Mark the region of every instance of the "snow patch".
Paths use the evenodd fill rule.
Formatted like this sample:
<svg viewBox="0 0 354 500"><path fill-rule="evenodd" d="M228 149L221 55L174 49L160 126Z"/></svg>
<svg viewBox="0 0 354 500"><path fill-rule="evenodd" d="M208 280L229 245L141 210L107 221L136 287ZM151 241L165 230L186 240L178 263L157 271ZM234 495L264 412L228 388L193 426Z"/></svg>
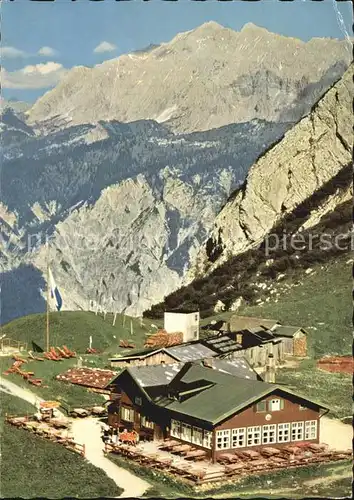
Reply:
<svg viewBox="0 0 354 500"><path fill-rule="evenodd" d="M174 106L167 108L159 115L153 119L159 123L162 123L170 119L175 111L177 110L177 106L175 104Z"/></svg>

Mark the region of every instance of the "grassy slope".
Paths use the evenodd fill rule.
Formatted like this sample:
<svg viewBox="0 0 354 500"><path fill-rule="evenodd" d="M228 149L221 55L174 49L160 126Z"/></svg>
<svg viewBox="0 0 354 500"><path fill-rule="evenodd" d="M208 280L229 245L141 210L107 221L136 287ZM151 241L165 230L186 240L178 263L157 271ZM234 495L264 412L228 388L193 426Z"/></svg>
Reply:
<svg viewBox="0 0 354 500"><path fill-rule="evenodd" d="M77 311L63 311L50 313L50 345L66 345L78 353L82 353L83 366L100 367L100 368L109 367L108 358L112 355L118 353L128 353L132 350L119 348L119 339L128 339L135 343L137 348L142 348L147 336L157 330L151 324L160 325L160 322L152 321L145 319L142 325L139 319L117 315L115 326L112 326L114 316L108 313L105 320L102 315L95 315L94 313ZM63 401L70 406L97 404L102 404L103 398L99 395L88 391L83 387L71 385L55 380L55 376L76 365L77 360L73 358L56 362L47 360L43 362L31 361L23 368L27 371L33 371L36 377L44 379L44 387L37 387L31 386L18 375L12 373L7 377L16 384L26 387L30 387L32 391L45 399L57 399ZM0 333L12 339L26 342L30 350L32 340L43 348L45 335L46 319L45 314L35 314L15 320L2 327ZM98 355L84 355L92 335L92 346L103 351ZM1 373L14 362L10 357L0 358L0 365ZM131 322L133 327L133 335L131 335Z"/></svg>
<svg viewBox="0 0 354 500"><path fill-rule="evenodd" d="M44 440L22 429L18 429L4 423L4 413L19 414L32 413L34 409L31 405L15 397L1 393L1 402L2 414L0 420L1 438L1 477L0 492L2 498L30 498L35 497L56 498L73 497L90 498L110 496L118 496L122 491L106 474L89 463L79 455L64 448L59 445Z"/></svg>
<svg viewBox="0 0 354 500"><path fill-rule="evenodd" d="M54 379L56 375L65 371L69 368L76 365L76 359L72 358L59 362L55 362L47 360L43 362L37 361L31 361L23 367L24 371L33 371L36 378L42 378L44 382L42 387L32 386L18 374L11 374L5 377L9 380L22 387L29 389L44 399L50 400L55 399L62 402L71 407L79 406L83 405L100 404L104 401L103 397L97 393L89 392L86 388L62 382ZM1 373L12 365L13 361L10 357L0 358L0 365Z"/></svg>
<svg viewBox="0 0 354 500"><path fill-rule="evenodd" d="M147 334L157 331L151 325L157 322L145 319L141 327L139 319L126 317L123 326L123 315L117 315L115 326L112 326L113 320L112 314L107 314L106 319L101 315L96 316L93 312L74 311L50 312L50 345L66 345L77 352L84 353L89 345L89 339L92 335L92 347L100 349L112 354L122 351L119 347L119 339L131 339L139 348L143 346ZM35 342L43 348L45 339L46 325L46 314L34 314L17 319L7 324L1 328L1 333L13 339L28 343L28 349L31 349L31 341ZM131 335L131 322L133 327L133 335Z"/></svg>
<svg viewBox="0 0 354 500"><path fill-rule="evenodd" d="M286 324L303 326L308 332L309 358L318 358L326 354L332 354L351 355L352 336L351 319L352 304L351 293L352 286L351 279L351 265L347 256L325 265L313 266L314 273L309 275L303 275L300 285L283 292L277 303L273 300L260 306L242 307L238 314L267 318L275 318ZM282 369L277 372L277 381L283 383L307 396L321 401L329 406L331 410L330 417L344 417L352 414L352 379L351 375L330 373L318 370L315 365L315 360L311 359L303 361L297 369Z"/></svg>
<svg viewBox="0 0 354 500"><path fill-rule="evenodd" d="M247 306L240 309L239 314L267 318L274 318L286 324L299 325L308 330L309 334L308 341L311 355L317 358L327 354L351 355L352 335L352 264L348 263L348 256L325 264L313 266L314 273L307 275L303 274L299 285L286 291L283 282L282 287L283 291L277 302L273 300L260 306Z"/></svg>

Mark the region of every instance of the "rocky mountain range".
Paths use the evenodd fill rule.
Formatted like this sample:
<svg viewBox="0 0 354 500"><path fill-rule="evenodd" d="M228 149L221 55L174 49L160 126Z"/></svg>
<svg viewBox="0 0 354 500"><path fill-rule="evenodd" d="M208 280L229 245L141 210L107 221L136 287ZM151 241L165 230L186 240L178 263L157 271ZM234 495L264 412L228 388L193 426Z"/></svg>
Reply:
<svg viewBox="0 0 354 500"><path fill-rule="evenodd" d="M71 69L58 85L39 99L28 112L28 121L40 127L41 122L51 120L53 126L62 127L88 123L96 123L101 120L128 122L139 120L154 120L168 126L172 131L182 133L212 129L226 125L260 119L268 121L296 121L309 111L312 104L317 101L324 91L338 79L352 60L352 47L349 41L315 38L306 43L298 39L278 35L249 23L239 33L214 22L209 22L191 31L179 34L169 42L106 61L92 68L80 66Z"/></svg>
<svg viewBox="0 0 354 500"><path fill-rule="evenodd" d="M348 64L347 42L316 39L306 43L272 34L251 24L238 33L209 22L196 30L178 35L171 42L110 61L91 69L74 68L56 88L46 94L29 110L26 118L7 107L1 119L2 151L1 181L3 186L0 202L2 287L2 323L21 315L44 310L47 255L45 241L49 236L51 268L62 294L65 309L103 309L137 315L195 277L197 271L210 272L229 256L243 251L261 239L272 224L335 173L348 159L348 126L341 121L349 119L348 74L328 92L311 113L310 108L343 73ZM231 95L224 85L231 77L238 79L237 92ZM178 96L177 114L166 112ZM296 50L296 57L290 65L286 57ZM310 112L293 128L295 120ZM337 112L332 107L338 93ZM310 168L309 186L304 182ZM282 50L269 55L276 46ZM310 66L311 56L318 62ZM220 49L220 42L225 42L225 50ZM199 77L192 77L195 68Z"/></svg>
<svg viewBox="0 0 354 500"><path fill-rule="evenodd" d="M213 230L197 259L198 269L205 264L211 271L232 256L243 252L260 244L275 225L283 218L333 178L352 162L353 137L352 133L354 121L352 111L353 81L353 65L351 65L340 81L329 90L320 101L313 106L312 111L291 129L280 142L264 153L252 166L243 185L235 191L216 218ZM317 207L306 223L306 229L318 222L323 215L334 210L337 205L352 198L352 190L348 189L337 196L331 197L323 206Z"/></svg>
<svg viewBox="0 0 354 500"><path fill-rule="evenodd" d="M243 182L249 168L263 150L278 140L292 124L286 123L269 123L257 120L243 124L236 124L210 131L176 136L162 125L152 121L141 121L127 124L110 122L66 128L55 133L39 134L8 110L3 116L3 149L2 182L8 188L3 191L0 209L2 239L1 264L9 279L10 290L23 290L27 271L40 289L45 273L47 257L44 247L46 235L51 237L51 266L61 289L65 309L84 309L99 304L109 309L138 314L172 290L179 287L191 259L210 231L216 215L234 188ZM21 307L32 300L31 295L22 299ZM10 297L16 294L8 289Z"/></svg>

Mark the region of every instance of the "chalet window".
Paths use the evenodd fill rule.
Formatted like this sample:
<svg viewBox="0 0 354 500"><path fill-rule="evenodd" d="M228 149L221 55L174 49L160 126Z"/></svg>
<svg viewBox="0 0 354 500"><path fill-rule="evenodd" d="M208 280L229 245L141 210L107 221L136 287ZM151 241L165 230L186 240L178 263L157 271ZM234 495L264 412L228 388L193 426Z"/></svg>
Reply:
<svg viewBox="0 0 354 500"><path fill-rule="evenodd" d="M153 429L154 427L154 423L150 421L144 416L142 416L141 419L141 426L147 428Z"/></svg>
<svg viewBox="0 0 354 500"><path fill-rule="evenodd" d="M281 423L283 424L278 424L278 441L279 443L288 442L290 441L290 423Z"/></svg>
<svg viewBox="0 0 354 500"><path fill-rule="evenodd" d="M181 438L181 424L180 422L173 419L171 421L171 429L170 434L172 437Z"/></svg>
<svg viewBox="0 0 354 500"><path fill-rule="evenodd" d="M181 439L185 440L186 441L191 441L191 437L192 433L191 425L182 423L181 428Z"/></svg>
<svg viewBox="0 0 354 500"><path fill-rule="evenodd" d="M284 401L281 399L271 399L273 400L269 401L269 411L279 411L283 409L284 407Z"/></svg>
<svg viewBox="0 0 354 500"><path fill-rule="evenodd" d="M300 405L299 406L299 410L307 410L307 407Z"/></svg>
<svg viewBox="0 0 354 500"><path fill-rule="evenodd" d="M127 408L122 406L121 409L121 418L126 421L131 422L135 421L134 420L134 410L130 408Z"/></svg>
<svg viewBox="0 0 354 500"><path fill-rule="evenodd" d="M230 429L225 429L227 430L218 430L216 433L216 448L217 450L224 449L228 449L231 447L230 444Z"/></svg>
<svg viewBox="0 0 354 500"><path fill-rule="evenodd" d="M193 427L192 430L192 443L196 444L201 446L203 443L203 431L202 429L197 427Z"/></svg>
<svg viewBox="0 0 354 500"><path fill-rule="evenodd" d="M247 446L253 446L260 445L261 443L261 428L260 426L256 426L254 427L248 427L247 430Z"/></svg>
<svg viewBox="0 0 354 500"><path fill-rule="evenodd" d="M261 401L257 403L256 407L256 411L259 412L266 412L267 410L267 402L265 401Z"/></svg>
<svg viewBox="0 0 354 500"><path fill-rule="evenodd" d="M198 320L198 314L195 314L195 322L199 321Z"/></svg>
<svg viewBox="0 0 354 500"><path fill-rule="evenodd" d="M311 421L306 421L305 424L305 440L309 440L316 439L317 437L317 421L315 420Z"/></svg>
<svg viewBox="0 0 354 500"><path fill-rule="evenodd" d="M299 441L303 440L304 434L304 422L292 422L291 429L291 441Z"/></svg>
<svg viewBox="0 0 354 500"><path fill-rule="evenodd" d="M203 442L202 444L204 448L206 448L211 449L212 445L212 436L213 436L212 432L204 430L203 435Z"/></svg>
<svg viewBox="0 0 354 500"><path fill-rule="evenodd" d="M135 404L140 405L142 405L142 398L138 397L137 398L136 396L134 400Z"/></svg>
<svg viewBox="0 0 354 500"><path fill-rule="evenodd" d="M234 428L236 429L232 429L232 448L236 448L245 447L246 443L246 428Z"/></svg>
<svg viewBox="0 0 354 500"><path fill-rule="evenodd" d="M262 428L262 443L265 444L275 443L276 441L276 426L275 424L271 424L269 425L264 425Z"/></svg>

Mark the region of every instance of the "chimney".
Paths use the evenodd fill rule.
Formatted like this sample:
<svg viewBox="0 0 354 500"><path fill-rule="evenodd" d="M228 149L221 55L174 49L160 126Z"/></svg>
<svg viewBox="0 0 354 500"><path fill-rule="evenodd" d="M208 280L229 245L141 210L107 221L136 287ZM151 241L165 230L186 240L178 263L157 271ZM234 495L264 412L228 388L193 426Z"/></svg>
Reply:
<svg viewBox="0 0 354 500"><path fill-rule="evenodd" d="M242 345L242 335L241 333L237 333L236 336L236 341L237 343Z"/></svg>
<svg viewBox="0 0 354 500"><path fill-rule="evenodd" d="M275 383L275 362L274 357L272 353L271 352L268 356L268 361L266 367L264 381L268 383Z"/></svg>

